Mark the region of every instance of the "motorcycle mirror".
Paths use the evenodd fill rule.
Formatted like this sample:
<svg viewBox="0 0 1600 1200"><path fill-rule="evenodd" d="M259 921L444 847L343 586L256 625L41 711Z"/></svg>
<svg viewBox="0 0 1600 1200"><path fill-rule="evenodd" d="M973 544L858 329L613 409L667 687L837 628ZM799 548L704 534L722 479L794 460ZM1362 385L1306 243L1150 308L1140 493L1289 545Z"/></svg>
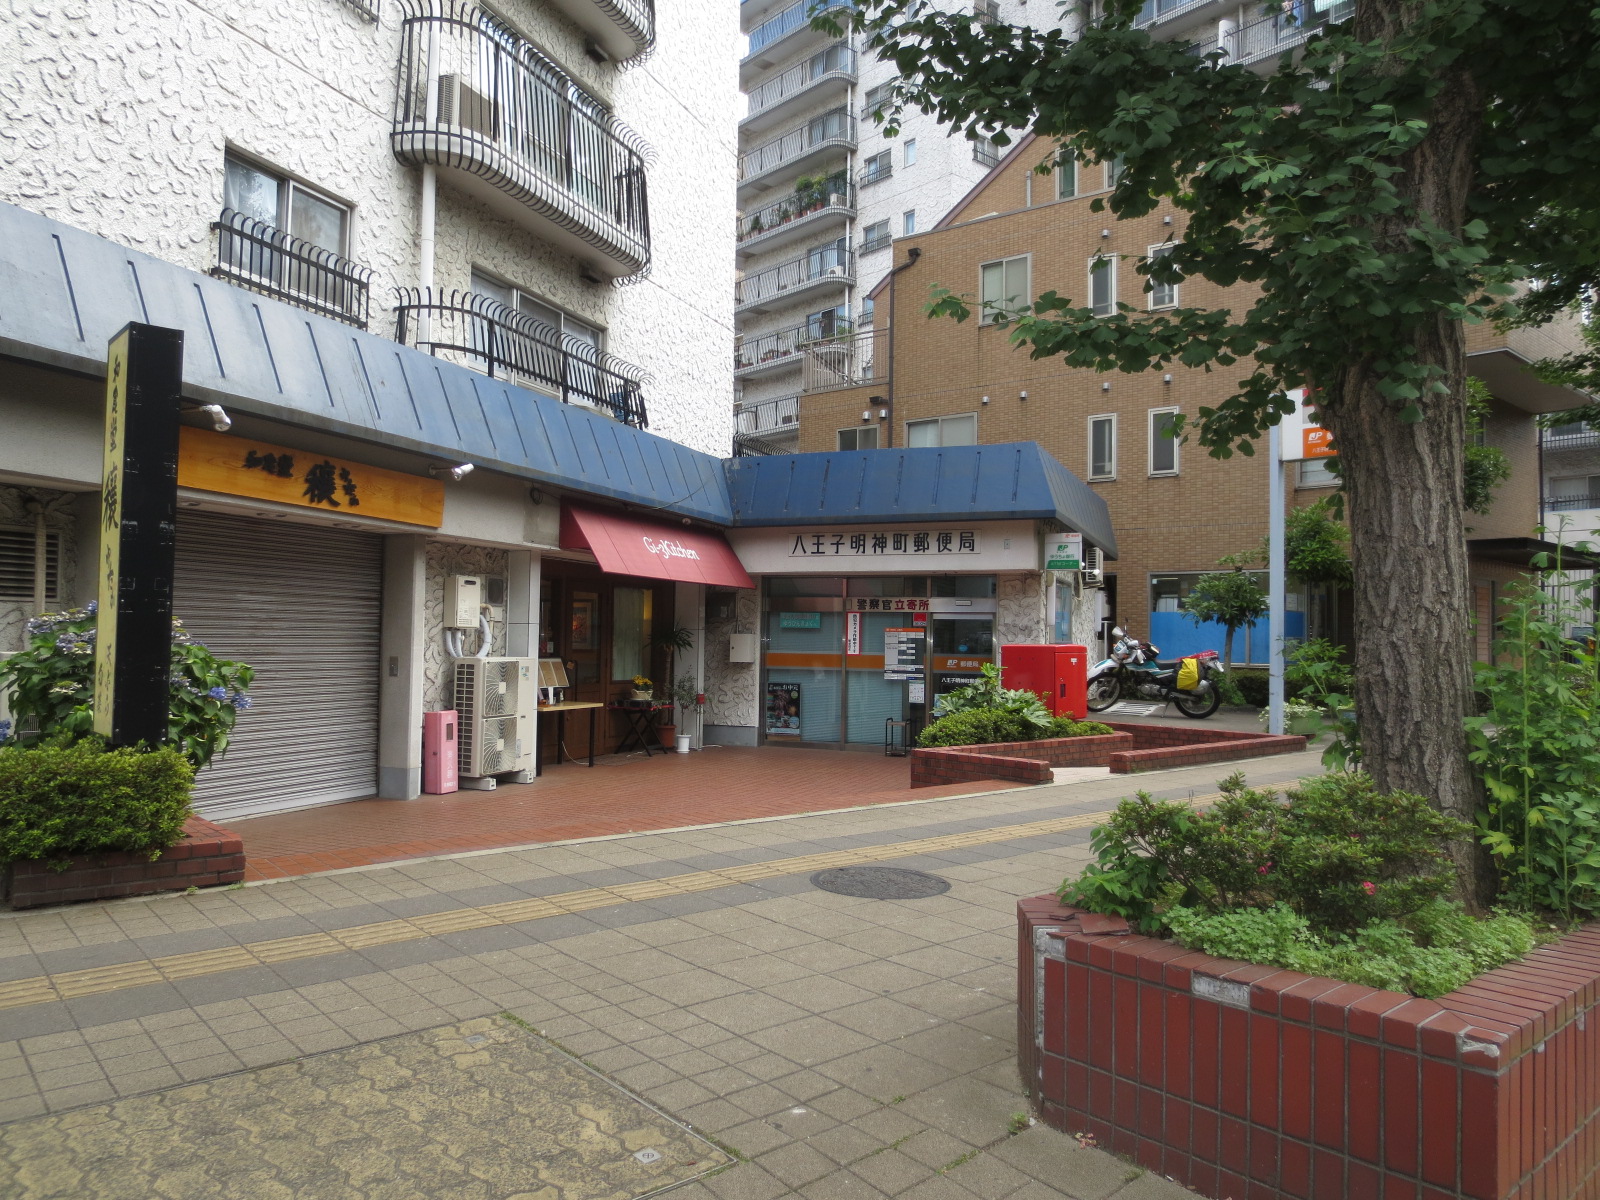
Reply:
<svg viewBox="0 0 1600 1200"><path fill-rule="evenodd" d="M1120 626L1114 626L1111 632L1114 637L1121 638L1126 635Z"/></svg>

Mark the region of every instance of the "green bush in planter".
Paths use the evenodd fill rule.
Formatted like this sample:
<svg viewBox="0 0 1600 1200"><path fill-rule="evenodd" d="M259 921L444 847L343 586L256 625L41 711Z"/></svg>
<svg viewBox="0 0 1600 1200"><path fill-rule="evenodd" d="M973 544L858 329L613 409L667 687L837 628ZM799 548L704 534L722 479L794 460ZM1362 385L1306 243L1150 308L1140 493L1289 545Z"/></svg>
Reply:
<svg viewBox="0 0 1600 1200"><path fill-rule="evenodd" d="M30 746L0 746L0 862L42 859L58 864L84 854L103 851L123 851L148 854L152 859L179 840L189 812L195 770L181 752L171 746L147 751L128 749L107 750L99 739L90 737L73 742L63 739Z"/></svg>
<svg viewBox="0 0 1600 1200"><path fill-rule="evenodd" d="M1113 732L1109 727L1099 723L1047 716L1044 724L1040 725L1026 715L1010 709L994 707L968 709L941 717L924 728L917 740L920 747L951 747L1106 734Z"/></svg>
<svg viewBox="0 0 1600 1200"><path fill-rule="evenodd" d="M61 737L80 738L93 732L93 681L97 606L92 603L85 608L41 615L27 622L28 648L0 662L0 688L17 720L17 728L0 721L0 746L10 738L25 745ZM167 744L179 748L198 770L226 750L238 713L252 705L247 692L255 672L246 664L218 659L175 619L172 627Z"/></svg>

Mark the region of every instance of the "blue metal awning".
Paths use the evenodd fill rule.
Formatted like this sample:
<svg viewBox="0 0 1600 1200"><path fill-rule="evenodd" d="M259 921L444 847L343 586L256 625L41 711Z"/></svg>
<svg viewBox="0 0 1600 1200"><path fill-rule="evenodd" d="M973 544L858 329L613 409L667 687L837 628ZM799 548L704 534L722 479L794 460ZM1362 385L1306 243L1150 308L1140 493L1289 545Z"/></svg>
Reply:
<svg viewBox="0 0 1600 1200"><path fill-rule="evenodd" d="M735 527L805 524L857 524L896 521L1037 519L1057 521L1115 559L1116 543L1106 501L1035 442L993 445L836 452L735 458L727 463Z"/></svg>
<svg viewBox="0 0 1600 1200"><path fill-rule="evenodd" d="M0 354L96 376L104 374L108 339L131 320L180 329L185 332L184 396L261 416L456 461L464 460L542 483L726 526L731 518L721 459L402 345L115 244L82 230L0 202Z"/></svg>

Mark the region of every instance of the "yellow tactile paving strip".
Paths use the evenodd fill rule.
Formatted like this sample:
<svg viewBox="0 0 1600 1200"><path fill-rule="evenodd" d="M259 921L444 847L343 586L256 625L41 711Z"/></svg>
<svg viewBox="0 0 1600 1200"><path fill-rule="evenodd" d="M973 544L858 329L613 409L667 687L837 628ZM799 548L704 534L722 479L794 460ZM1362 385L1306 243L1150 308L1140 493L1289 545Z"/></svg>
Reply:
<svg viewBox="0 0 1600 1200"><path fill-rule="evenodd" d="M426 915L185 954L180 954L0 983L0 1009L22 1007L293 960L359 950L373 946L529 921L626 903L694 893L785 876L1051 834L1100 824L1111 814L1109 810L1071 816L690 873L610 887L584 889L492 905L454 909ZM1216 795L1193 797L1191 804L1216 799Z"/></svg>

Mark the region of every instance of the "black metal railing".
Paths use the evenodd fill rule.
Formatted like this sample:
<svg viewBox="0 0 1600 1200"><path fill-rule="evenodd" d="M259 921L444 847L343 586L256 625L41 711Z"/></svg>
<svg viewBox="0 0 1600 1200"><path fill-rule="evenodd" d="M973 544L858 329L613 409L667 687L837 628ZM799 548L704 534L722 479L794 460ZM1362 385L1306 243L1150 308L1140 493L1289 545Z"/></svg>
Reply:
<svg viewBox="0 0 1600 1200"><path fill-rule="evenodd" d="M472 5L455 0L433 0L445 13L420 11L418 0L407 0L411 13L403 22L397 107L391 143L402 162L440 165L477 176L548 221L600 251L618 275L641 273L650 263L650 234L643 143L542 53Z"/></svg>
<svg viewBox="0 0 1600 1200"><path fill-rule="evenodd" d="M747 276L736 283L736 309L771 300L789 290L797 290L815 283L832 282L848 287L854 280L854 255L848 248L828 247L762 272Z"/></svg>
<svg viewBox="0 0 1600 1200"><path fill-rule="evenodd" d="M849 0L800 0L751 30L748 36L747 49L745 57L749 57L798 29L808 26L813 17L827 11L840 8L848 9L854 6Z"/></svg>
<svg viewBox="0 0 1600 1200"><path fill-rule="evenodd" d="M736 339L734 354L734 368L736 372L791 359L798 365L797 356L809 345L853 334L853 327L848 320L836 317L827 323L813 321L760 335L756 337Z"/></svg>
<svg viewBox="0 0 1600 1200"><path fill-rule="evenodd" d="M734 452L737 457L783 455L793 453L792 447L783 446L751 434L736 432L734 436Z"/></svg>
<svg viewBox="0 0 1600 1200"><path fill-rule="evenodd" d="M347 4L376 24L380 21L381 0L346 0Z"/></svg>
<svg viewBox="0 0 1600 1200"><path fill-rule="evenodd" d="M648 425L643 389L649 378L640 369L595 348L592 344L480 294L462 291L432 292L421 289L397 289L397 341L477 369L493 377L509 379L550 393L564 402L595 408L623 423L641 428Z"/></svg>
<svg viewBox="0 0 1600 1200"><path fill-rule="evenodd" d="M304 240L231 209L224 209L219 220L211 226L218 236L218 260L210 275L363 329L368 325L371 270Z"/></svg>
<svg viewBox="0 0 1600 1200"><path fill-rule="evenodd" d="M1547 511L1573 511L1592 508L1600 509L1600 493L1592 493L1587 495L1574 495L1551 497L1546 497L1542 507Z"/></svg>
<svg viewBox="0 0 1600 1200"><path fill-rule="evenodd" d="M1590 430L1576 429L1569 433L1558 428L1543 431L1542 439L1545 449L1553 451L1600 448L1600 429Z"/></svg>
<svg viewBox="0 0 1600 1200"><path fill-rule="evenodd" d="M889 179L893 173L892 163L884 156L875 156L858 174L859 185L865 187Z"/></svg>
<svg viewBox="0 0 1600 1200"><path fill-rule="evenodd" d="M641 58L654 48L656 37L656 17L654 0L596 0L597 5L633 40L638 50L633 60Z"/></svg>
<svg viewBox="0 0 1600 1200"><path fill-rule="evenodd" d="M855 208L855 188L849 181L848 172L841 171L827 177L800 181L793 193L753 213L738 218L737 239L740 243L768 234L791 222L829 210L847 214Z"/></svg>
<svg viewBox="0 0 1600 1200"><path fill-rule="evenodd" d="M800 395L796 394L752 404L737 404L735 408L735 433L753 435L791 430L798 424Z"/></svg>

